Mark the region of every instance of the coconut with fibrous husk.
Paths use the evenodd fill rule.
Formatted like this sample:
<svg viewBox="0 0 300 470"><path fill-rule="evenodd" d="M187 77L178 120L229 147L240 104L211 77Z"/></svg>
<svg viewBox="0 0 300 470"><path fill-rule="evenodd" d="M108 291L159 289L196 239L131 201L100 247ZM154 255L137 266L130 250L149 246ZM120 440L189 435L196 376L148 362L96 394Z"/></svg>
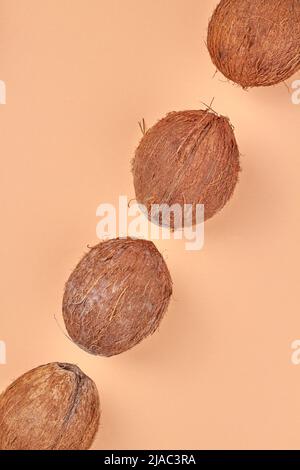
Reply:
<svg viewBox="0 0 300 470"><path fill-rule="evenodd" d="M227 117L217 115L213 110L194 110L170 113L146 132L141 141L136 151L132 167L137 202L146 210L148 216L152 221L161 225L166 225L159 207L165 206L170 208L175 207L169 218L170 229L181 228L185 221L184 214L186 206L190 212L189 217L190 225L197 223L197 206L204 205L205 220L209 219L221 209L231 197L238 180L238 175L240 170L239 157L239 152L233 129ZM175 219L176 208L182 211L182 218Z"/></svg>
<svg viewBox="0 0 300 470"><path fill-rule="evenodd" d="M90 447L98 429L100 414L100 408L98 392L94 382L88 377L75 365L64 363L51 363L36 368L24 374L9 386L0 396L0 450L84 450Z"/></svg>
<svg viewBox="0 0 300 470"><path fill-rule="evenodd" d="M166 264L162 256L151 241L129 238L109 240L102 242L95 246L84 256L70 276L66 284L63 301L63 315L68 334L77 345L88 352L97 355L110 356L119 354L133 347L146 337L152 334L158 327L166 311L172 292L172 281Z"/></svg>
<svg viewBox="0 0 300 470"><path fill-rule="evenodd" d="M245 88L261 86L270 86L285 81L300 69L300 0L221 0L214 13L209 24L207 44L209 52L213 62L219 71L227 78Z"/></svg>

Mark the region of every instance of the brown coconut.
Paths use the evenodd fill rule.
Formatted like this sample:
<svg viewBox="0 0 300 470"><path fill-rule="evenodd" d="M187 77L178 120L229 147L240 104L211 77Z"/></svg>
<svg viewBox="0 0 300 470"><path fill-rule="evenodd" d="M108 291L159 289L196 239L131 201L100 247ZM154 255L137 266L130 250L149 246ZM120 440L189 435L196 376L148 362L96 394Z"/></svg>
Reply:
<svg viewBox="0 0 300 470"><path fill-rule="evenodd" d="M34 369L26 373L12 383L0 397L0 450L84 450L90 447L97 431L100 417L100 409L98 392L94 382L88 377L75 365L63 363L51 363Z"/></svg>
<svg viewBox="0 0 300 470"><path fill-rule="evenodd" d="M300 69L300 0L221 0L214 13L209 24L207 46L213 62L224 76L245 88L259 86L268 86L277 84L287 79Z"/></svg>
<svg viewBox="0 0 300 470"><path fill-rule="evenodd" d="M235 138L233 129L228 119L208 110L171 112L146 132L137 149L133 163L134 184L137 202L146 207L148 217L151 218L151 209L155 205L167 204L168 206L179 205L182 216L184 212L184 204L192 204L192 223L196 224L196 204L204 204L205 220L209 219L221 209L231 197L237 182L240 169L238 148ZM171 216L170 224L172 228L178 228L176 220ZM165 225L163 217L157 217L156 222ZM152 217L156 212L152 210Z"/></svg>
<svg viewBox="0 0 300 470"><path fill-rule="evenodd" d="M126 238L109 240L101 243L92 248L81 260L66 283L63 301L63 316L68 333L74 342L83 349L90 353L97 355L110 356L122 353L136 345L144 338L152 334L158 327L166 311L172 292L172 284L170 274L163 258L152 242L144 240Z"/></svg>

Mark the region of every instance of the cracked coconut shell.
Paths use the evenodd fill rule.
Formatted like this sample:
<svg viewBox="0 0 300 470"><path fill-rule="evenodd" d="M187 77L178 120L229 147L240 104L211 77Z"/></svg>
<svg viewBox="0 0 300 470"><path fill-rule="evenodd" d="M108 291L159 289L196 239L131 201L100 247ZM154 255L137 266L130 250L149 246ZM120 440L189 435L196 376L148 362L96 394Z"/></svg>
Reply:
<svg viewBox="0 0 300 470"><path fill-rule="evenodd" d="M133 347L156 330L165 314L172 292L172 281L164 259L151 241L130 238L109 240L100 243L91 249L81 260L66 283L63 301L63 315L68 334L77 345L88 352L97 355L110 356L119 354Z"/></svg>
<svg viewBox="0 0 300 470"><path fill-rule="evenodd" d="M166 225L162 215L156 209L151 211L155 206L164 204L171 206L176 204L183 216L181 222L171 213L169 226L173 229L180 228L184 220L184 205L188 203L192 207L189 225L199 222L196 217L198 204L204 204L205 220L209 219L221 209L231 197L238 180L238 175L240 170L239 159L239 153L233 130L228 119L208 110L174 112L170 113L146 132L136 151L132 167L136 197L138 203L143 205L147 213L149 219L161 225Z"/></svg>
<svg viewBox="0 0 300 470"><path fill-rule="evenodd" d="M9 386L0 396L0 450L84 450L90 447L97 431L100 417L100 408L98 392L94 382L88 377L75 365L62 363L51 363L34 369L24 374Z"/></svg>
<svg viewBox="0 0 300 470"><path fill-rule="evenodd" d="M277 84L287 79L300 69L300 0L221 0L214 13L209 24L207 44L213 63L225 77L245 88L260 86L269 86Z"/></svg>

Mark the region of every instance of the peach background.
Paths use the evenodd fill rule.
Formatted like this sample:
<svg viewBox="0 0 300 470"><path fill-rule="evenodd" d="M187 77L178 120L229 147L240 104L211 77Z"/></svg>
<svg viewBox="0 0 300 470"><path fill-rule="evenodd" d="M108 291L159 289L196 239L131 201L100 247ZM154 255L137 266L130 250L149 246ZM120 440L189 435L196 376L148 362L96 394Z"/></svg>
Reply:
<svg viewBox="0 0 300 470"><path fill-rule="evenodd" d="M0 106L1 154L1 295L0 338L7 343L7 366L0 366L0 384L1 390L22 373L38 365L56 360L77 363L99 386L103 408L102 425L93 448L113 449L164 448L200 449L300 448L300 368L291 363L291 342L300 337L299 298L300 229L299 140L300 108L294 105L285 85L246 92L224 81L220 73L213 79L214 69L205 46L207 23L217 0L0 0L0 78L7 84L7 105ZM174 298L159 333L123 355L109 359L89 356L66 339L53 317L62 325L61 302L65 280L89 244L96 243L96 208L102 202L116 202L120 193L134 197L129 161L141 136L137 123L144 116L149 127L168 111L202 107L201 101L210 102L215 96L215 110L229 116L234 125L242 156L243 173L233 199L220 214L206 224L205 248L200 252L186 252L182 241L162 241L156 244L166 257L174 282Z"/></svg>

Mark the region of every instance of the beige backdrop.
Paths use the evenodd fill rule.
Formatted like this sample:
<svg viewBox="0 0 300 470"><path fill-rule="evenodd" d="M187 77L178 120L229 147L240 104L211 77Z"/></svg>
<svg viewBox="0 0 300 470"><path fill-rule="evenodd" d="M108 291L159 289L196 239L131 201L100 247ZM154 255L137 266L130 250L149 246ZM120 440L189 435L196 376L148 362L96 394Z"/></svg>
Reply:
<svg viewBox="0 0 300 470"><path fill-rule="evenodd" d="M292 104L288 89L284 85L246 92L226 82L220 74L213 78L215 71L205 46L207 24L217 0L0 0L0 77L7 85L7 105L0 105L1 193L1 296L0 337L7 345L7 365L0 365L0 384L1 390L26 370L51 361L75 362L95 380L100 390L103 410L101 429L94 444L95 449L181 448L198 449L300 448L300 368L291 363L291 342L300 337L299 298L300 227L299 142L300 107ZM65 338L54 318L62 325L61 302L65 280L88 245L96 243L96 208L102 202L116 202L120 193L134 198L130 162L141 135L137 123L144 116L149 127L168 111L199 108L215 96L215 110L229 116L234 126L242 155L243 172L233 199L220 214L206 224L205 248L200 252L186 252L182 241L161 241L156 244L166 257L174 282L174 298L159 333L125 354L109 359L89 356Z"/></svg>

